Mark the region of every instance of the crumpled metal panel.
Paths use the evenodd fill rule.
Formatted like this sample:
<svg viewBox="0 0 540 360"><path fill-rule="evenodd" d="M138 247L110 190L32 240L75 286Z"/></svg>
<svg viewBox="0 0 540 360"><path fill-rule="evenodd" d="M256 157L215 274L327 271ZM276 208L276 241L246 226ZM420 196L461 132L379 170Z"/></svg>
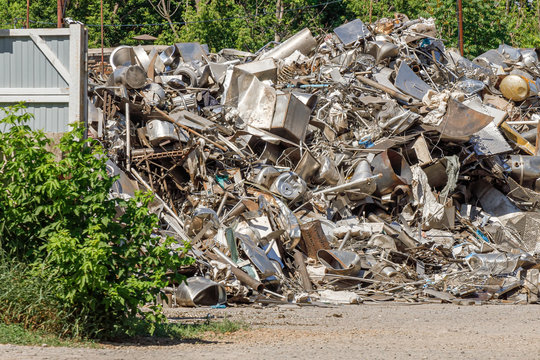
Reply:
<svg viewBox="0 0 540 360"><path fill-rule="evenodd" d="M476 133L488 125L495 118L470 108L457 100L451 98L448 102L447 110L446 114L438 128L441 133L442 134L448 137L453 137L457 138L464 137L468 137Z"/></svg>
<svg viewBox="0 0 540 360"><path fill-rule="evenodd" d="M413 70L403 61L402 61L398 70L395 81L395 86L400 90L410 95L419 100L422 100L425 94L430 90L433 89L419 77L415 74Z"/></svg>
<svg viewBox="0 0 540 360"><path fill-rule="evenodd" d="M342 25L334 29L334 32L343 44L346 46L350 45L359 40L371 35L370 31L360 19L357 19Z"/></svg>
<svg viewBox="0 0 540 360"><path fill-rule="evenodd" d="M206 53L203 47L197 42L191 42L189 43L177 43L175 44L177 51L178 49L179 54L184 62L189 63L193 61L202 61Z"/></svg>

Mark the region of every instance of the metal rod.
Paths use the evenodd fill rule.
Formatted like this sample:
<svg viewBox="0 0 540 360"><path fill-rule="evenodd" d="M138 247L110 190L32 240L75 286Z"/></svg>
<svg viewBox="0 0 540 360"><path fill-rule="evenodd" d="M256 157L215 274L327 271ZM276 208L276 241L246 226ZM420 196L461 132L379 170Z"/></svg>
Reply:
<svg viewBox="0 0 540 360"><path fill-rule="evenodd" d="M538 149L540 146L540 125L537 125L536 128L536 146L534 148L534 155L538 155Z"/></svg>
<svg viewBox="0 0 540 360"><path fill-rule="evenodd" d="M131 169L131 144L130 123L130 113L129 102L126 102L125 107L126 132L126 167L129 172Z"/></svg>
<svg viewBox="0 0 540 360"><path fill-rule="evenodd" d="M354 187L354 186L378 179L378 178L382 177L382 174L377 174L377 175L366 178L362 178L343 184L328 188L318 191L313 193L313 195L323 194L331 192L345 190Z"/></svg>
<svg viewBox="0 0 540 360"><path fill-rule="evenodd" d="M345 236L341 242L338 248L338 249L340 252L343 248L346 242L350 237L352 232L351 230L348 230Z"/></svg>
<svg viewBox="0 0 540 360"><path fill-rule="evenodd" d="M219 218L221 212L223 208L225 203L229 196L229 194L226 190L225 192L222 199L216 212L216 214Z"/></svg>
<svg viewBox="0 0 540 360"><path fill-rule="evenodd" d="M104 74L104 24L103 5L103 0L101 0L100 3L100 9L101 15L100 13L101 19L100 17L101 37L101 71L102 77Z"/></svg>
<svg viewBox="0 0 540 360"><path fill-rule="evenodd" d="M27 0L26 17L26 28L29 29L30 27L29 18L29 14L30 0Z"/></svg>
<svg viewBox="0 0 540 360"><path fill-rule="evenodd" d="M462 4L462 0L457 0L458 14L458 28L459 46L460 52L462 56L464 55L463 40L463 17Z"/></svg>
<svg viewBox="0 0 540 360"><path fill-rule="evenodd" d="M282 295L271 291L267 289L264 289L263 292L264 293L268 294L272 296L276 297L286 300L288 299L286 297Z"/></svg>
<svg viewBox="0 0 540 360"><path fill-rule="evenodd" d="M62 5L61 0L57 0L57 28L62 28Z"/></svg>
<svg viewBox="0 0 540 360"><path fill-rule="evenodd" d="M512 125L535 125L539 123L539 121L537 120L524 120L520 121L507 121L507 124Z"/></svg>
<svg viewBox="0 0 540 360"><path fill-rule="evenodd" d="M408 104L412 104L415 100L411 97L398 92L390 88L365 77L358 75L360 76L356 76L357 79L365 84L377 89L381 90L394 97L398 99L403 101Z"/></svg>

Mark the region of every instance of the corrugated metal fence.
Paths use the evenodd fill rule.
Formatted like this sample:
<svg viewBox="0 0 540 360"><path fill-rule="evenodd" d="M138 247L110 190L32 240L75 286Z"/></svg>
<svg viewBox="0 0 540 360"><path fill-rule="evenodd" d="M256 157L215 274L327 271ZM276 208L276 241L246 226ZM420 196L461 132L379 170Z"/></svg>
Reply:
<svg viewBox="0 0 540 360"><path fill-rule="evenodd" d="M86 54L87 50L87 31L82 25L76 24L68 28L56 29L30 29L0 30L0 107L8 106L22 101L26 101L27 111L34 114L34 119L29 125L35 129L42 129L46 132L53 133L68 132L70 123L81 121L86 122L87 92ZM0 131L6 130L5 125L0 125Z"/></svg>

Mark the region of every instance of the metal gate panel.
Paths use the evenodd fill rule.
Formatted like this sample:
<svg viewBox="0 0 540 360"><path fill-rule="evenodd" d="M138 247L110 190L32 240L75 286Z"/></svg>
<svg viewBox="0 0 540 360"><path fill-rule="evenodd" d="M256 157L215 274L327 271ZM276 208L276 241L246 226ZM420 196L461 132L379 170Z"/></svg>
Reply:
<svg viewBox="0 0 540 360"><path fill-rule="evenodd" d="M87 75L86 70L87 32L83 25L75 24L68 28L58 29L32 29L0 30L0 106L8 106L22 101L26 102L27 111L34 114L34 118L29 125L35 129L42 129L46 132L65 132L69 130L69 124L78 121L86 122ZM8 126L3 126L0 131L6 130Z"/></svg>

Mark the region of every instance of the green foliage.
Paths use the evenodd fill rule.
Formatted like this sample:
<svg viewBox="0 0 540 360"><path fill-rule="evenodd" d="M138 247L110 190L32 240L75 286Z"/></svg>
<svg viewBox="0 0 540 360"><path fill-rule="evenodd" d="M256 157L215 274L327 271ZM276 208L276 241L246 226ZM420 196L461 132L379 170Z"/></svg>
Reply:
<svg viewBox="0 0 540 360"><path fill-rule="evenodd" d="M404 13L412 19L419 17L434 17L442 37L452 46L457 46L458 33L456 0L348 0L320 6L330 0L163 0L163 4L170 4L170 20L162 16L150 4L158 5L162 0L104 0L105 46L128 45L137 44L131 37L142 34L148 34L158 37L158 44L169 44L179 41L196 41L207 44L214 50L231 47L254 52L270 41L283 39L308 26L316 34L325 33L344 22L358 17L367 22L383 17L392 17L395 12ZM519 47L531 47L540 46L540 0L519 0L513 1L491 0L463 0L464 39L466 55L477 55L504 42ZM89 29L89 43L91 47L98 47L100 42L100 0L79 0L69 3L65 16L90 24ZM11 27L24 25L26 4L24 0L0 0L0 26ZM56 5L46 0L31 1L30 18L34 22L31 27L54 27L56 23ZM178 11L172 12L179 5ZM148 24L136 26L132 24Z"/></svg>
<svg viewBox="0 0 540 360"><path fill-rule="evenodd" d="M526 1L469 0L462 2L463 14L464 50L467 56L474 57L492 48L497 48L502 42L519 47L534 47L540 45L540 0ZM395 12L404 13L412 19L420 16L435 18L440 35L444 40L448 40L447 46L457 47L458 41L458 27L457 4L455 0L351 0L346 1L348 12L369 22L370 4L372 4L371 11L373 21L381 17L392 17Z"/></svg>
<svg viewBox="0 0 540 360"><path fill-rule="evenodd" d="M253 51L257 50L271 41L282 40L292 35L303 28L308 27L315 33L321 32L325 29L339 24L342 20L340 16L343 5L338 3L320 7L312 7L325 1L301 0L281 0L283 11L277 11L279 1L271 0L240 1L236 0L210 0L205 2L201 2L196 6L192 4L184 9L182 15L187 24L182 27L179 34L181 41L196 41L209 44L214 51L229 47ZM223 19L220 21L211 21L215 19Z"/></svg>
<svg viewBox="0 0 540 360"><path fill-rule="evenodd" d="M142 312L140 306L153 301L161 288L173 281L180 281L184 278L176 274L175 270L193 260L185 256L187 245L180 247L180 252L170 250L174 238L163 239L152 233L157 225L157 216L149 213L147 205L152 199L152 195L140 193L128 201L111 198L109 191L116 178L109 177L106 171L104 149L93 140L84 139L83 127L78 125L61 139L59 146L64 155L58 162L46 148L50 143L42 131L31 130L24 122L30 118L29 114L15 115L23 109L19 106L5 110L6 116L0 123L11 126L8 131L0 134L0 185L4 190L0 195L0 248L10 257L28 265L36 277L49 281L58 300L71 310L71 314L81 323L83 335L106 336L120 331L129 333L130 319L141 316L152 324L165 320L158 306L151 307L151 312Z"/></svg>

